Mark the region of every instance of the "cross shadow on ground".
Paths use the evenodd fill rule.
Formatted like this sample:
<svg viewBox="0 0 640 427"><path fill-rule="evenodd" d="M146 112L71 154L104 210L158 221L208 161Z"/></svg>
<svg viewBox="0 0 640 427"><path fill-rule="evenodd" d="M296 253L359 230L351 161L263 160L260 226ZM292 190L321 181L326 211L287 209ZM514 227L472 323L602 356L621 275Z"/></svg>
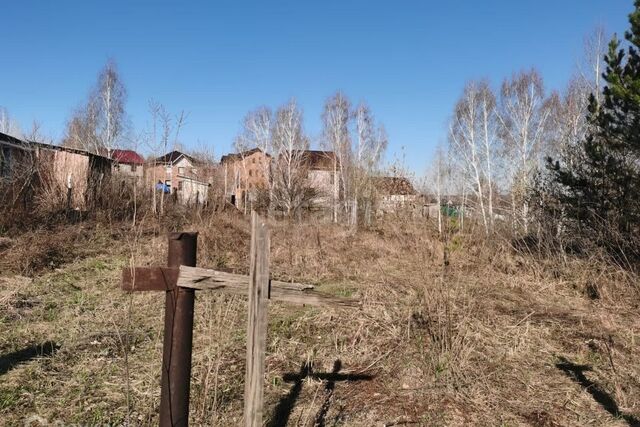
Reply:
<svg viewBox="0 0 640 427"><path fill-rule="evenodd" d="M562 371L570 378L579 384L608 412L615 417L626 421L629 426L634 427L640 427L640 420L632 415L626 414L621 411L613 397L599 386L598 384L588 379L584 374L585 371L590 371L591 367L587 365L577 365L562 357L560 362L556 363L556 367Z"/></svg>
<svg viewBox="0 0 640 427"><path fill-rule="evenodd" d="M21 363L29 361L38 357L49 356L55 353L60 347L57 343L50 341L43 343L30 346L26 348L3 355L0 355L0 375L3 375Z"/></svg>
<svg viewBox="0 0 640 427"><path fill-rule="evenodd" d="M341 381L351 382L352 381L367 381L372 380L375 376L364 374L353 374L349 373L343 374L339 372L342 368L342 364L340 360L335 360L332 372L328 373L314 373L311 364L305 363L301 366L299 373L287 373L282 376L284 381L293 383L292 387L287 395L282 397L276 407L273 416L266 427L277 427L286 426L287 423L302 389L303 382L305 378L312 378L327 381L325 388L325 399L315 418L315 425L320 426L325 426L325 418L328 411L335 388L336 382Z"/></svg>

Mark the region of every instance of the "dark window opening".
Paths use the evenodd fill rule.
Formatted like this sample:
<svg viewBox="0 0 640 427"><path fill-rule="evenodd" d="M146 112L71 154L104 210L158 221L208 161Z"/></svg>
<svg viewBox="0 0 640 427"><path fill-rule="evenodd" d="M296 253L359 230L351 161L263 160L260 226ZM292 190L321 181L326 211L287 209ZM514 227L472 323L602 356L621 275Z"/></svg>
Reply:
<svg viewBox="0 0 640 427"><path fill-rule="evenodd" d="M11 155L11 151L9 147L2 147L2 150L0 154L0 177L8 177L10 174Z"/></svg>

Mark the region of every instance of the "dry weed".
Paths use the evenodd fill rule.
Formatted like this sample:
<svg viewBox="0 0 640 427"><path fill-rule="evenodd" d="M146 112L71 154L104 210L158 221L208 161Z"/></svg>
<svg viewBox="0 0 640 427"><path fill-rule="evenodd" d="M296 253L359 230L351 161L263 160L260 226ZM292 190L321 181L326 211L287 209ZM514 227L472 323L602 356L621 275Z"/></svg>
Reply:
<svg viewBox="0 0 640 427"><path fill-rule="evenodd" d="M362 426L408 423L419 425L608 425L634 423L640 415L640 366L635 357L638 353L637 280L634 275L599 258L562 257L514 250L510 241L495 238L491 244L471 233L453 233L441 241L430 223L408 219L401 222L387 222L359 232L320 222L272 222L272 275L279 279L313 283L320 291L361 299L362 308L347 310L321 309L270 303L265 396L267 425L339 425ZM142 214L133 229L82 228L70 233L60 229L13 236L3 248L2 271L32 273L33 279L12 278L0 281L0 359L43 343L55 343L55 351L7 365L0 387L0 416L11 425L32 414L67 423L157 424L164 296L154 293L127 295L118 290L120 267L166 263L165 230L181 228L200 231L198 265L246 273L249 231L248 220L235 214L191 215L179 212L165 216L164 223ZM191 395L191 420L194 425L241 425L244 370L246 313L243 298L203 293L197 295ZM43 267L48 261L21 261L42 259L47 247L63 248L63 255L54 269Z"/></svg>

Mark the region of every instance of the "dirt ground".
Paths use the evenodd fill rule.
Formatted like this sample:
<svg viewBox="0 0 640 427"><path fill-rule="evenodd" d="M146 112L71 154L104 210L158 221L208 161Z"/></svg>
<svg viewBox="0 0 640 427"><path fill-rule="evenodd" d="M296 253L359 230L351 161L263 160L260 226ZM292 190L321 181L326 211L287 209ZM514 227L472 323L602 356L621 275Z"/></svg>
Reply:
<svg viewBox="0 0 640 427"><path fill-rule="evenodd" d="M519 253L498 238L492 244L460 233L442 244L431 225L403 219L355 233L342 227L316 223L272 225L272 277L314 284L320 291L361 300L361 309L322 309L270 303L265 388L265 423L269 426L387 426L410 425L439 426L486 425L509 426L640 426L640 290L636 276L597 260ZM163 265L166 261L166 234L160 227L147 224L107 226L89 222L0 238L0 425L25 425L25 421L89 425L157 425L158 415L164 296L156 293L127 294L118 289L123 266ZM196 303L190 415L191 425L241 426L245 352L246 301L240 297L198 292ZM241 273L248 272L249 225L244 218L217 216L179 227L200 231L198 265Z"/></svg>

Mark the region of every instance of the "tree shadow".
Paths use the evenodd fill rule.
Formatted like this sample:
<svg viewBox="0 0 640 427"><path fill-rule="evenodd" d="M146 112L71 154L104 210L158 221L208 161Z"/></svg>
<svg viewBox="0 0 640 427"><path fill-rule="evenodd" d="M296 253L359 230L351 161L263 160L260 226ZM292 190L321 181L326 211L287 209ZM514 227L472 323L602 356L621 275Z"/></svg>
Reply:
<svg viewBox="0 0 640 427"><path fill-rule="evenodd" d="M326 397L315 419L315 425L324 426L326 415L328 411L337 381L367 381L372 380L375 376L364 374L342 374L338 372L342 369L342 364L340 360L335 360L332 372L328 373L317 373L313 372L312 366L305 362L301 367L299 373L287 373L283 375L284 382L293 382L293 385L288 394L280 399L274 411L274 415L267 424L267 427L275 427L286 426L298 398L302 389L303 382L305 378L311 378L328 381L325 387Z"/></svg>
<svg viewBox="0 0 640 427"><path fill-rule="evenodd" d="M615 417L622 419L631 427L640 427L640 420L632 415L621 412L616 402L612 396L604 390L596 383L588 379L583 372L592 370L589 365L578 365L571 362L562 356L559 361L555 366L566 374L570 378L579 384L608 412Z"/></svg>
<svg viewBox="0 0 640 427"><path fill-rule="evenodd" d="M32 346L4 355L0 355L0 375L5 374L19 364L25 362L29 361L38 357L49 356L55 353L61 346L53 341L49 341L44 343Z"/></svg>

